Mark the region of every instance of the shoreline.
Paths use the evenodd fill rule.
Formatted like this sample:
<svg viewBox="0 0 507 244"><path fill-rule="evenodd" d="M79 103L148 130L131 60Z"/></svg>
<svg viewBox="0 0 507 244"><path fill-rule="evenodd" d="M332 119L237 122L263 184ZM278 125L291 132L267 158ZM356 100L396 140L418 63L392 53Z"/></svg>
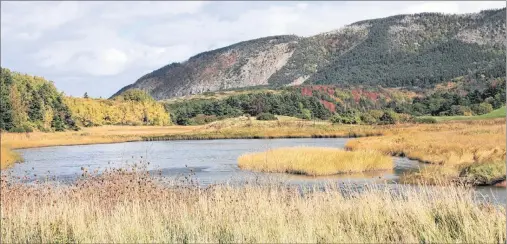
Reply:
<svg viewBox="0 0 507 244"><path fill-rule="evenodd" d="M466 154L462 155L459 162L466 162L472 156L467 152L475 148L470 148L466 141L460 142L461 137L472 136L476 141L481 133L485 135L482 142L478 141L474 147L487 151L500 149L492 160L498 160L502 151L506 144L496 141L498 137L505 133L505 120L468 121L464 122L450 122L438 124L404 124L389 126L348 125L307 125L289 123L281 125L274 123L258 123L225 127L221 123L210 124L206 126L154 127L133 127L111 126L88 128L78 132L41 133L37 132L28 134L2 133L2 148L15 150L20 149L38 148L58 146L71 146L148 141L210 140L236 140L316 138L345 138L350 139L343 149L353 151L362 149L377 150L391 156L402 157L437 167L441 166L448 169L452 164L442 164L440 160L448 160L455 159L454 151L444 151L447 150L456 150L452 147L460 147ZM489 185L505 186L505 177L494 177ZM453 170L457 174L446 180L459 179L457 168ZM12 163L5 165L2 161L2 170L11 167ZM456 136L455 142L447 142L450 136ZM425 141L419 139L420 135L429 137ZM428 147L438 149L438 151L428 150ZM431 175L421 175L423 180ZM453 158L446 158L449 153ZM446 150L445 146L453 146Z"/></svg>

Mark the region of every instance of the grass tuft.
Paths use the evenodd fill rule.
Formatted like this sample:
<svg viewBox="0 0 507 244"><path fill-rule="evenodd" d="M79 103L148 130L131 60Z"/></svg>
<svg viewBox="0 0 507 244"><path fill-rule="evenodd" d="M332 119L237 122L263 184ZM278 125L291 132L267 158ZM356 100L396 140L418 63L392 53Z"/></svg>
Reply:
<svg viewBox="0 0 507 244"><path fill-rule="evenodd" d="M262 172L283 173L301 174L313 176L324 175L330 175L344 173L353 173L378 170L387 170L393 168L393 161L391 157L375 151L358 151L354 152L331 148L300 147L282 148L272 149L265 152L252 153L243 155L238 158L239 168Z"/></svg>

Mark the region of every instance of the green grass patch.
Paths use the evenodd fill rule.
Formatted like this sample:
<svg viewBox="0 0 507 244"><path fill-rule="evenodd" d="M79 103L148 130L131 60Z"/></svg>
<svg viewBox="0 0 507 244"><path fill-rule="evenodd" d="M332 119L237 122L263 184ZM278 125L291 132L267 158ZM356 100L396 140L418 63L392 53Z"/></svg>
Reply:
<svg viewBox="0 0 507 244"><path fill-rule="evenodd" d="M505 118L506 116L506 106L502 106L502 107L492 111L489 113L477 116L425 116L417 117L423 119L429 118L433 118L437 120L439 122L444 121L465 120L481 120L488 119Z"/></svg>
<svg viewBox="0 0 507 244"><path fill-rule="evenodd" d="M464 168L460 173L460 177L464 177L467 181L475 185L488 185L492 184L496 181L503 179L505 179L506 175L506 168L505 161L494 161L496 162L480 163L476 163Z"/></svg>

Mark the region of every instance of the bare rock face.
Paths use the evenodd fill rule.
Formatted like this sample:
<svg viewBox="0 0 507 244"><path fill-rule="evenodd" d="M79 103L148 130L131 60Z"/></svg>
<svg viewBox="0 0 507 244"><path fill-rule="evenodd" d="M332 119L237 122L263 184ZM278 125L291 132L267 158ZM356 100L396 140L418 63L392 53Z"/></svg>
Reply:
<svg viewBox="0 0 507 244"><path fill-rule="evenodd" d="M199 54L180 64L176 63L171 64L142 77L135 83L122 89L120 92L129 89L135 88L144 90L150 93L157 100L173 97L194 94L211 91L252 86L267 85L270 77L285 65L294 52L294 46L300 38L296 36L274 36L243 42L227 47Z"/></svg>
<svg viewBox="0 0 507 244"><path fill-rule="evenodd" d="M394 87L412 85L416 86L432 84L438 82L435 77L447 79L484 69L505 69L505 9L484 11L479 13L459 15L448 15L432 13L393 16L387 18L361 21L336 30L308 37L301 37L290 35L268 37L242 42L226 47L198 54L181 63L172 63L141 77L133 84L123 88L113 96L129 89L138 89L145 90L158 100L212 91L255 86L280 86L310 84L351 84L380 85Z"/></svg>

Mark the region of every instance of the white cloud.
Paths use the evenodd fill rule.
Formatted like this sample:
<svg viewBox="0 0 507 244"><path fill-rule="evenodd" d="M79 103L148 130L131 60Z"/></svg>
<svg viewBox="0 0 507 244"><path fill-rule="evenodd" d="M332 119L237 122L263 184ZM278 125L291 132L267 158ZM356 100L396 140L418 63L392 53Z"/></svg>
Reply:
<svg viewBox="0 0 507 244"><path fill-rule="evenodd" d="M90 95L107 97L122 87L133 82L148 70L153 70L175 61L183 61L200 52L221 47L241 41L271 35L294 34L307 36L329 31L360 20L384 17L396 14L426 12L437 12L454 13L475 12L485 9L505 7L505 2L199 2L195 1L182 2L1 2L1 61L3 66L19 71L42 76L54 80L57 86L69 94L80 95L86 90Z"/></svg>
<svg viewBox="0 0 507 244"><path fill-rule="evenodd" d="M78 19L86 14L86 8L81 8L78 2L37 2L37 8L32 8L31 3L23 2L1 2L1 8L2 35L13 33L14 37L18 37L22 39L37 39L46 31L56 28L73 20ZM20 34L15 33L16 32L20 32Z"/></svg>
<svg viewBox="0 0 507 244"><path fill-rule="evenodd" d="M434 12L447 13L452 14L473 12L477 12L480 10L501 8L506 7L506 1L497 1L492 2L488 1L468 2L444 1L434 1L432 2L414 2L414 5L408 7L406 11L408 13Z"/></svg>

